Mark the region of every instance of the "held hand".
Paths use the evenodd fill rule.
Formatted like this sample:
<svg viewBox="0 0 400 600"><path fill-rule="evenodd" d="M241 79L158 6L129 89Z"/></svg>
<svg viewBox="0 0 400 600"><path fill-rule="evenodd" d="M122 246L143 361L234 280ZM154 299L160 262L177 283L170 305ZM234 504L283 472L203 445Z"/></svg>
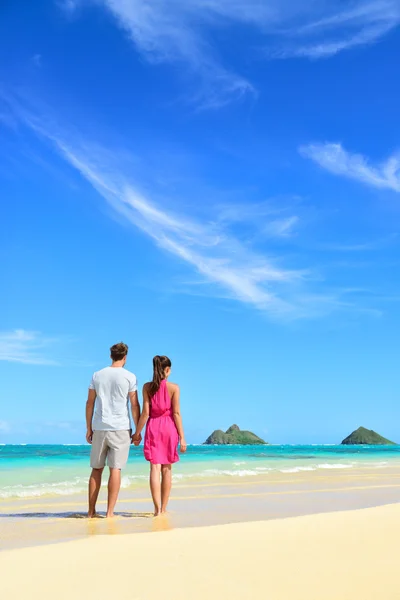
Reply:
<svg viewBox="0 0 400 600"><path fill-rule="evenodd" d="M139 446L142 440L142 438L141 434L137 434L135 433L132 437L131 443L132 442L135 446Z"/></svg>
<svg viewBox="0 0 400 600"><path fill-rule="evenodd" d="M90 444L92 444L93 437L93 433L92 429L88 429L86 433L86 441Z"/></svg>
<svg viewBox="0 0 400 600"><path fill-rule="evenodd" d="M184 438L183 437L180 441L180 451L181 453L185 453L187 449L187 444Z"/></svg>

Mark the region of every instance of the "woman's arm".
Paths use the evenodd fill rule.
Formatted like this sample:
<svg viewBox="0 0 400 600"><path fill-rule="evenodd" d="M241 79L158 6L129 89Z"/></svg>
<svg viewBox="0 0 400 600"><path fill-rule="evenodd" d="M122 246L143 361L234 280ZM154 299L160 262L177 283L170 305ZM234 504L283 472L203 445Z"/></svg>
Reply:
<svg viewBox="0 0 400 600"><path fill-rule="evenodd" d="M132 442L136 445L139 445L141 441L141 433L148 420L150 411L150 401L147 389L147 383L143 387L143 409L141 415L137 424L135 433L132 438Z"/></svg>
<svg viewBox="0 0 400 600"><path fill-rule="evenodd" d="M175 388L171 400L172 404L173 418L179 435L180 441L180 448L182 453L186 452L187 446L185 439L183 427L182 420L180 412L180 389L178 385L174 385Z"/></svg>

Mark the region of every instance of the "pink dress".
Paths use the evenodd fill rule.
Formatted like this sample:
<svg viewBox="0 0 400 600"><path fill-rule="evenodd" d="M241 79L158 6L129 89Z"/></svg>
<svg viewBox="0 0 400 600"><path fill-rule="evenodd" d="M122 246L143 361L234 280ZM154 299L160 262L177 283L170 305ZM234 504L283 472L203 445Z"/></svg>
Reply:
<svg viewBox="0 0 400 600"><path fill-rule="evenodd" d="M168 465L179 461L179 456L177 450L179 439L178 431L172 416L172 412L171 399L169 394L166 380L162 380L159 389L150 401L150 414L146 429L144 447L144 453L146 460L154 464Z"/></svg>

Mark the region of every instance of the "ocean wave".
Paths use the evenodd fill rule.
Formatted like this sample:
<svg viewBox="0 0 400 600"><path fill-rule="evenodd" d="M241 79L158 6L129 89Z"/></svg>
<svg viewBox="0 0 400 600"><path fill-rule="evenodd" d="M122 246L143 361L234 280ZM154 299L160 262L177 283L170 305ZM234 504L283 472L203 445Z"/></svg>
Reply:
<svg viewBox="0 0 400 600"><path fill-rule="evenodd" d="M243 477L246 476L254 476L258 474L256 471L248 469L237 469L233 470L225 469L219 470L221 469L214 469L212 470L208 470L204 471L204 476L214 475L235 476Z"/></svg>
<svg viewBox="0 0 400 600"><path fill-rule="evenodd" d="M324 464L319 464L318 463L317 468L324 469L340 469L353 468L353 464L333 463L322 463Z"/></svg>
<svg viewBox="0 0 400 600"><path fill-rule="evenodd" d="M76 478L74 481L64 481L60 482L25 485L5 486L0 489L0 498L6 499L15 497L20 498L39 497L47 495L70 495L83 492L86 490L87 484L87 479Z"/></svg>
<svg viewBox="0 0 400 600"><path fill-rule="evenodd" d="M182 465L173 470L173 482L183 484L187 482L221 479L225 478L268 477L274 473L291 474L321 470L349 469L366 466L366 463L361 463L357 461L347 462L334 462L300 461L297 465L292 463L270 464L238 460L216 465L212 468L206 468L206 465L193 464L191 470L189 465ZM87 486L87 476L81 472L79 476L67 475L65 481L36 483L28 485L21 484L4 486L0 486L0 499L21 498L32 498L46 496L70 496L80 494L86 494ZM124 472L122 477L121 488L125 490L147 485L148 478L147 469L134 473ZM368 462L368 467L382 468L390 465L390 461ZM107 476L103 478L102 486L107 486ZM53 474L57 471L53 469Z"/></svg>
<svg viewBox="0 0 400 600"><path fill-rule="evenodd" d="M124 489L131 487L132 484L139 481L148 481L148 476L147 474L145 475L127 475L122 477L121 482L121 488Z"/></svg>
<svg viewBox="0 0 400 600"><path fill-rule="evenodd" d="M0 490L0 499L15 498L30 498L46 496L66 496L86 493L87 489L87 485L88 477L82 478L77 477L73 480L49 483L45 483L26 485L21 484L10 486L3 486ZM137 475L123 476L121 480L121 488L124 489L131 487L136 482L142 481L147 483L149 475ZM102 482L102 487L106 487L109 479L105 477Z"/></svg>
<svg viewBox="0 0 400 600"><path fill-rule="evenodd" d="M309 466L305 467L299 467L283 469L280 470L281 473L296 473L304 471L314 471L317 469L314 467Z"/></svg>

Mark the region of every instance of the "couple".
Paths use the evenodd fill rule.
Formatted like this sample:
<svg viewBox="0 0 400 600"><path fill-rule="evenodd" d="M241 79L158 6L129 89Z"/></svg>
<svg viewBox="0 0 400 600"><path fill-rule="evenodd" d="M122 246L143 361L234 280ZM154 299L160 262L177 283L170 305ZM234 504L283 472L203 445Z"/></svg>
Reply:
<svg viewBox="0 0 400 600"><path fill-rule="evenodd" d="M143 386L143 409L141 414L138 398L136 376L124 368L127 359L128 345L119 342L110 348L112 365L94 373L90 384L86 406L87 442L92 445L90 463L92 470L89 482L89 503L88 518L96 517L96 504L101 485L102 473L107 461L109 469L107 517L113 517L121 483L121 471L127 463L131 443L138 447L142 439L141 433L147 422L144 447L145 458L150 462L150 486L154 507L154 516L165 513L170 495L172 478L171 465L179 460L177 449L180 440L181 453L185 452L187 447L180 413L179 386L167 381L171 371L171 360L165 356L155 356L153 360L153 380ZM129 412L129 403L136 430L133 436Z"/></svg>

